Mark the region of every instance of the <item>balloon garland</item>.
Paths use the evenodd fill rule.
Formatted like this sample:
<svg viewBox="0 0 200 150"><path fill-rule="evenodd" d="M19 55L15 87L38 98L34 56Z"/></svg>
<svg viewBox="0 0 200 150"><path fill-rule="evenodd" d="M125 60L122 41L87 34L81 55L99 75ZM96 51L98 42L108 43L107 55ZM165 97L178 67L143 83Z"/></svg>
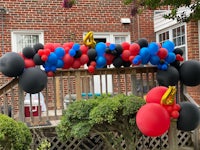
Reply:
<svg viewBox="0 0 200 150"><path fill-rule="evenodd" d="M21 56L23 57L25 64L25 68L33 67L36 65L43 65L44 69L48 76L53 76L54 72L58 69L77 69L86 64L87 64L89 73L94 73L95 69L102 68L106 67L108 65L112 65L117 68L124 67L136 66L142 64L142 65L149 64L156 65L159 70L167 70L170 65L176 61L177 63L183 60L183 53L177 50L174 50L174 43L170 41L166 41L161 45L155 42L148 43L148 41L144 38L140 39L134 43L123 42L122 44L106 43L101 42L97 44L94 40L93 36L93 32L89 31L83 39L83 44L76 43L70 42L62 44L58 43L47 43L43 46L40 42L32 47L25 47L22 52Z"/></svg>

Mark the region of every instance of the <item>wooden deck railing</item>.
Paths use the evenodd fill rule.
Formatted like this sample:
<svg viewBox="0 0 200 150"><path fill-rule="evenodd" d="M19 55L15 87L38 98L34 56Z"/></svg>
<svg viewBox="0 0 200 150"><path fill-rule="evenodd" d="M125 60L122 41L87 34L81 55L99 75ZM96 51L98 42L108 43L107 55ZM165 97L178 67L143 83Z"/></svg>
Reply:
<svg viewBox="0 0 200 150"><path fill-rule="evenodd" d="M88 99L92 97L97 96L103 94L113 94L123 93L127 95L130 94L134 94L142 97L153 87L157 86L156 77L157 68L152 66L136 66L138 67L122 68L113 68L99 69L95 71L95 74L90 74L87 69L69 70L57 70L54 77L48 77L48 81L47 86L42 92L44 98L44 102L46 106L46 111L42 111L41 107L38 107L36 111L34 107L35 105L33 95L28 97L32 100L28 106L24 103L26 93L19 87L17 78L12 79L11 81L0 87L0 99L2 112L9 115L13 118L27 123L27 125L31 128L47 126L56 126L58 123L63 113L64 109L67 109L67 105L75 100ZM42 103L42 98L39 93L37 97L38 98L37 105L40 106ZM27 110L23 109L26 107L30 108L30 116L26 116ZM195 143L199 138L195 129ZM185 90L179 90L182 92L181 95L184 96L184 91L187 97L188 96ZM34 110L39 113L35 114ZM187 99L191 101L191 99Z"/></svg>
<svg viewBox="0 0 200 150"><path fill-rule="evenodd" d="M15 78L4 85L0 87L0 95L3 113L8 114L10 113L11 117L17 120L24 121L31 125L39 125L46 124L45 121L52 125L51 121L59 120L60 116L62 116L63 111L67 106L67 104L75 100L87 99L96 96L107 93L112 94L123 93L127 95L132 93L139 96L144 96L150 88L156 86L155 73L156 75L156 67L133 67L129 68L118 68L120 69L113 68L99 69L95 71L95 74L90 74L87 69L71 70L59 70L56 72L54 77L49 77L48 80L47 86L42 92L46 106L46 112L40 111L42 110L39 106L38 117L31 111L30 113L30 117L25 117L26 112L23 110L26 105L24 102L26 93L19 87L17 78ZM29 96L32 100L30 104L29 104L31 109L35 105L33 96ZM38 93L38 104L40 107L41 102L41 98Z"/></svg>

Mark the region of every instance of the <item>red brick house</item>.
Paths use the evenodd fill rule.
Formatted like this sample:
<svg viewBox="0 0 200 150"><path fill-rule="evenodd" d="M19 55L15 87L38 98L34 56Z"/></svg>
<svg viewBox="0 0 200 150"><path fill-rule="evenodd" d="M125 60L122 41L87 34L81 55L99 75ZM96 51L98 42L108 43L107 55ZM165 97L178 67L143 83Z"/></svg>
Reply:
<svg viewBox="0 0 200 150"><path fill-rule="evenodd" d="M142 14L132 17L130 14L131 6L125 6L122 0L114 0L110 1L106 0L78 0L76 4L71 8L62 8L62 1L54 0L50 1L44 0L21 0L17 1L7 0L0 0L1 30L0 43L1 51L1 55L7 52L12 51L18 52L22 50L22 48L28 45L32 45L38 42L43 43L63 43L72 41L74 42L81 43L85 34L89 31L93 31L95 40L98 40L106 42L120 43L124 41L131 42L137 41L140 38L146 38L149 42L154 41L161 42L167 39L173 40L178 47L184 48L186 61L188 59L194 59L199 60L199 31L200 23L198 22L192 21L188 23L178 23L174 21L166 21L160 15L163 11L155 11L145 10ZM193 95L195 100L200 101L198 87L192 87Z"/></svg>

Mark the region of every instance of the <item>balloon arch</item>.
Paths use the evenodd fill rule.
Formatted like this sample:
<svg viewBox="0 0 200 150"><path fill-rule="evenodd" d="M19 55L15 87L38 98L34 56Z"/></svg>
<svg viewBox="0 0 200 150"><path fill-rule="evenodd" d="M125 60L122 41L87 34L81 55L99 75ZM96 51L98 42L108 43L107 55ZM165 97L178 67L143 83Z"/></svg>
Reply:
<svg viewBox="0 0 200 150"><path fill-rule="evenodd" d="M200 84L200 63L195 60L191 60L183 61L183 51L179 48L175 48L175 44L171 41L168 40L161 44L154 42L149 42L144 38L139 39L137 42L133 43L123 42L122 44L106 43L96 43L93 38L92 32L89 32L84 39L82 44L72 42L68 42L63 44L57 43L48 43L44 44L38 43L31 47L24 47L21 53L9 52L4 54L0 59L0 70L5 76L12 77L19 77L19 84L25 92L33 94L42 91L46 85L48 76L53 76L55 71L58 69L78 69L85 65L87 66L88 70L91 74L95 72L95 69L102 68L112 64L115 68L126 67L149 64L157 66L158 69L157 74L157 80L160 86L152 88L147 94L146 99L146 104L139 109L135 119L138 127L143 134L149 136L160 136L168 130L170 126L170 119L172 118L177 119L177 129L185 131L191 131L198 127L200 120L200 111L196 106L188 102L182 102L178 104L176 102L175 96L176 91L174 88L176 84L180 81L187 86L196 86ZM34 66L43 66L44 70L42 70L38 67Z"/></svg>

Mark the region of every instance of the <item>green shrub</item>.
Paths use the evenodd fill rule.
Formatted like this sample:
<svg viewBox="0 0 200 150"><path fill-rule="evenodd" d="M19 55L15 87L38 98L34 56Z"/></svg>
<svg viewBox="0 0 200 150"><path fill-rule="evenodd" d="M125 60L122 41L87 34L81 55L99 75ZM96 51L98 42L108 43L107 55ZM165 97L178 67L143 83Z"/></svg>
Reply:
<svg viewBox="0 0 200 150"><path fill-rule="evenodd" d="M65 113L61 120L61 123L57 126L56 130L59 137L63 140L67 140L71 138L83 138L91 134L97 134L101 136L105 144L107 149L112 149L113 146L119 148L123 139L125 141L126 149L133 149L136 145L137 138L140 133L136 125L135 118L137 112L140 108L145 102L143 98L132 95L128 96L121 94L118 95L114 96L103 95L94 99L84 100L74 102L68 106L68 108Z"/></svg>
<svg viewBox="0 0 200 150"><path fill-rule="evenodd" d="M15 121L15 120L11 118L6 115L2 114L0 114L0 149L9 150L28 150L31 142L32 141L32 137L31 133L29 129L24 123Z"/></svg>

